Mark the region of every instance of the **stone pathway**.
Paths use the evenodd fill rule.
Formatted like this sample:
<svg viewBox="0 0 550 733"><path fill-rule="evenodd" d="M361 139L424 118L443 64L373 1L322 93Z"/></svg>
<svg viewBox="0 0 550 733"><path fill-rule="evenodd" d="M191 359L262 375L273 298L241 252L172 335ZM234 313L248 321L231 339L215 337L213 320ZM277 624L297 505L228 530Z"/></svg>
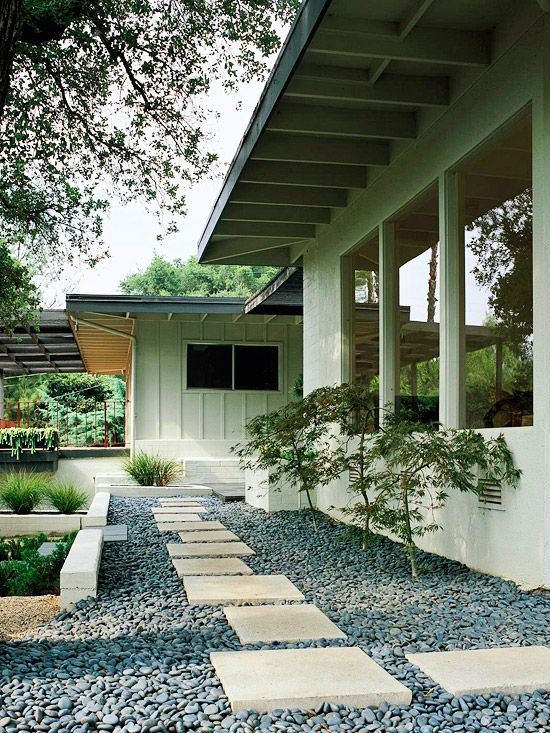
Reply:
<svg viewBox="0 0 550 733"><path fill-rule="evenodd" d="M227 620L243 644L272 643L293 643L315 640L345 639L346 635L314 605L265 605L304 600L303 593L284 575L256 575L239 557L256 553L235 534L225 529L197 531L179 533L181 544L169 543L167 549L178 574L182 578L189 605L210 606L229 604L223 610ZM386 704L407 704L412 700L410 690L395 679L358 647L325 648L315 649L216 652L211 654L211 660L234 711L251 708L267 714L278 708L312 707L325 702L365 707ZM550 648L543 647L408 654L407 659L454 696L485 693L496 691L521 693L550 687ZM156 523L168 516L172 519L191 511L182 498L179 508L153 508Z"/></svg>

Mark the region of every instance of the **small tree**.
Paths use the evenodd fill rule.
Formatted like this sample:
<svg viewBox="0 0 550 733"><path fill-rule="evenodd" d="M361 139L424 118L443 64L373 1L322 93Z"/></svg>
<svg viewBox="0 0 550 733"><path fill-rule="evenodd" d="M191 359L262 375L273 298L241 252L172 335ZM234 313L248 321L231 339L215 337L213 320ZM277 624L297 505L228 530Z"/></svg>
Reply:
<svg viewBox="0 0 550 733"><path fill-rule="evenodd" d="M385 418L383 428L373 434L369 457L373 466L376 461L380 467L374 470L370 479L377 491L376 500L371 504L370 521L373 527L393 533L407 548L413 577L419 576L416 554L416 539L441 528L434 515L434 510L444 506L451 491L480 494L486 482L499 486L506 485L517 486L521 473L514 465L512 454L508 448L503 435L487 440L479 433L471 430L450 430L434 424L426 425L389 413Z"/></svg>
<svg viewBox="0 0 550 733"><path fill-rule="evenodd" d="M271 472L270 479L275 483L281 480L286 480L306 494L315 530L317 526L312 493L317 487L326 484L338 475L340 462L334 459L334 451L340 452L340 447L332 448L329 441L328 428L324 413L319 409L323 390L319 390L298 401L292 402L276 411L253 418L246 426L248 442L235 446L232 451L239 457L244 468L255 470L268 468Z"/></svg>

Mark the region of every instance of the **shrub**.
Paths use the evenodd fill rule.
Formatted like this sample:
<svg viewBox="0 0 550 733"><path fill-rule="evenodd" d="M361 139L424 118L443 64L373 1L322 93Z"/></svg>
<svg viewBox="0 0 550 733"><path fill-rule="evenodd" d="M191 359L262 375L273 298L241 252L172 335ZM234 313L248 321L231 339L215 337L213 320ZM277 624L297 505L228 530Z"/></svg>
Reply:
<svg viewBox="0 0 550 733"><path fill-rule="evenodd" d="M77 533L73 532L57 541L57 546L51 555L44 557L38 554L38 549L48 538L43 534L32 537L21 538L0 542L0 596L22 596L52 594L59 595L59 575L64 562Z"/></svg>
<svg viewBox="0 0 550 733"><path fill-rule="evenodd" d="M35 510L40 504L44 497L50 481L50 477L45 474L22 471L15 471L5 475L0 481L0 503L16 514L28 514Z"/></svg>
<svg viewBox="0 0 550 733"><path fill-rule="evenodd" d="M55 483L48 487L46 491L46 498L51 505L61 513L66 514L72 514L86 507L88 503L88 493L79 489L72 483Z"/></svg>
<svg viewBox="0 0 550 733"><path fill-rule="evenodd" d="M137 482L140 486L166 486L180 474L180 468L177 462L169 459L164 459L157 455L150 455L142 450L126 460L123 467L125 472Z"/></svg>

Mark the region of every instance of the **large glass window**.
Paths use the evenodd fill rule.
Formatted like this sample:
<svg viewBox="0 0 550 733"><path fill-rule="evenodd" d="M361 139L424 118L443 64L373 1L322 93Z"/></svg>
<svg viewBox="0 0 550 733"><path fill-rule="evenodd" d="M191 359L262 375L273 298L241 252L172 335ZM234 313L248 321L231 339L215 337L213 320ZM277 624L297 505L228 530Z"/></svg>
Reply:
<svg viewBox="0 0 550 733"><path fill-rule="evenodd" d="M254 391L279 391L279 350L277 346L269 345L187 344L187 389L208 389Z"/></svg>
<svg viewBox="0 0 550 733"><path fill-rule="evenodd" d="M532 160L531 115L525 114L493 137L459 168L465 231L465 337L466 341L465 396L466 426L474 428L493 427L517 427L531 425L533 420L533 256L532 223Z"/></svg>
<svg viewBox="0 0 550 733"><path fill-rule="evenodd" d="M352 287L353 291L352 304L353 309L352 318L352 369L354 382L367 388L372 399L372 406L373 410L378 407L379 397L379 290L378 267L378 236L374 235L366 241L360 249L353 254L352 261Z"/></svg>
<svg viewBox="0 0 550 733"><path fill-rule="evenodd" d="M413 202L401 212L394 222L399 267L400 393L397 400L397 408L424 422L430 422L439 420L439 220L438 189L435 183L427 192Z"/></svg>

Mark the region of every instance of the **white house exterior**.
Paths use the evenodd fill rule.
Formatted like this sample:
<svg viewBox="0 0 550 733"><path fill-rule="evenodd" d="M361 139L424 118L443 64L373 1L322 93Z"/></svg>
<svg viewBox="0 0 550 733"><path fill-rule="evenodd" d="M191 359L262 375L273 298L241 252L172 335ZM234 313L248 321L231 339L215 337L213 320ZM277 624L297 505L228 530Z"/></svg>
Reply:
<svg viewBox="0 0 550 733"><path fill-rule="evenodd" d="M67 295L67 307L86 369L92 373L126 373L128 391L127 436L132 448L178 459L201 458L222 459L231 457L231 447L244 437L243 426L254 416L280 407L288 401L291 390L302 367L302 334L301 317L286 315L284 307L271 314L244 314L245 298L152 298L137 296L103 296ZM207 369L221 348L221 359L228 365L225 383L208 384ZM267 388L258 379L261 358L269 359L272 367ZM190 371L190 361L198 354L198 368L194 383ZM239 365L253 369L239 378Z"/></svg>
<svg viewBox="0 0 550 733"><path fill-rule="evenodd" d="M488 508L472 496L453 496L439 517L444 530L421 541L424 548L460 561L474 568L532 586L550 586L550 214L550 5L544 0L436 0L412 3L408 0L306 0L285 44L205 230L199 249L201 262L302 265L304 274L304 381L306 390L376 374L380 404L393 403L402 391L406 366L411 393L415 395L417 362L438 364L437 400L441 422L450 427L477 427L487 435L503 432L523 475L518 489L504 490L500 505ZM503 375L501 338L492 326L488 297L474 271L472 240L480 230L474 222L518 196L531 196L533 201L532 236L517 262L529 267L529 299L532 285L532 323L523 342L532 353L521 383ZM353 302L356 270L375 272L379 285L378 352L359 364ZM437 306L435 319L415 318L414 334L424 333L417 355L415 337L409 343L399 306L414 312L417 275L434 245L438 246ZM473 418L470 352L484 348L495 361L494 405L483 405ZM318 492L317 507L332 514L349 502L345 478ZM506 393L504 412L515 412L515 417L502 417L500 396ZM530 303L517 302L518 311L530 310Z"/></svg>

